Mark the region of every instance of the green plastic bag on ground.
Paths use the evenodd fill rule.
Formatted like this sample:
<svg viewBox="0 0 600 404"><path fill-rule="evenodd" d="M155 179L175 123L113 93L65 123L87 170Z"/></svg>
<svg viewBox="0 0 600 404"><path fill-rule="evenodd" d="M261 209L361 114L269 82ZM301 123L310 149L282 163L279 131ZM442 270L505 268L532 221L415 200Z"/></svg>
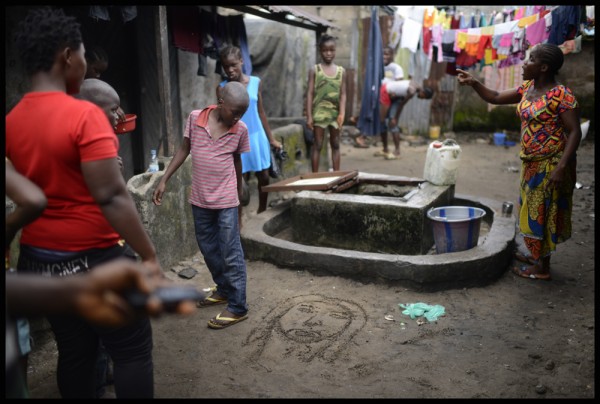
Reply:
<svg viewBox="0 0 600 404"><path fill-rule="evenodd" d="M402 314L408 315L412 319L423 316L430 322L435 321L441 316L445 315L445 308L440 305L427 305L429 304L418 302L420 303L399 304L399 307L403 308Z"/></svg>

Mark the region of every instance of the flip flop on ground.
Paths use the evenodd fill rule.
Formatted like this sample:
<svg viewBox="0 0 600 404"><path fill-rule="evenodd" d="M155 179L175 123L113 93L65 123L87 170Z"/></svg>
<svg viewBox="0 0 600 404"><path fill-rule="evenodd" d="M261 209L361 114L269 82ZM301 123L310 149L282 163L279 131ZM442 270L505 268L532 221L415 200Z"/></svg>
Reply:
<svg viewBox="0 0 600 404"><path fill-rule="evenodd" d="M512 272L517 275L521 277L530 279L539 280L551 280L551 277L549 273L535 273L530 270L535 266L528 266L522 265L524 266L516 266L512 267Z"/></svg>
<svg viewBox="0 0 600 404"><path fill-rule="evenodd" d="M208 321L208 327L214 329L222 329L243 321L248 318L248 314L238 317L222 317L221 313Z"/></svg>
<svg viewBox="0 0 600 404"><path fill-rule="evenodd" d="M387 155L389 153L384 151L380 150L374 153L374 157L383 157Z"/></svg>
<svg viewBox="0 0 600 404"><path fill-rule="evenodd" d="M227 303L227 299L221 298L223 297L215 298L211 297L215 294L211 294L211 296L207 297L203 300L198 301L196 306L200 308L204 307L215 306L213 305L223 304Z"/></svg>
<svg viewBox="0 0 600 404"><path fill-rule="evenodd" d="M399 158L399 156L398 156L393 153L390 152L384 155L385 160L395 160Z"/></svg>

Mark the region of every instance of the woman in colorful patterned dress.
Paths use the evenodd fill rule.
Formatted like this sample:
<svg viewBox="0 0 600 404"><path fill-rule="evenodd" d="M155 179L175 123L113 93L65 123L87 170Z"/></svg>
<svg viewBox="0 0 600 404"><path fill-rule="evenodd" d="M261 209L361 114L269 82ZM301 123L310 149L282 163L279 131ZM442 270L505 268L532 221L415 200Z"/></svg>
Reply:
<svg viewBox="0 0 600 404"><path fill-rule="evenodd" d="M472 86L484 101L493 104L517 104L517 113L521 119L521 146L520 157L522 161L519 221L519 227L531 256L516 254L514 258L527 264L513 267L512 271L519 276L534 279L550 280L550 254L556 250L556 244L566 241L571 235L571 221L573 190L576 179L576 152L581 139L580 114L578 102L570 89L556 80L556 76L564 61L563 53L557 45L547 43L538 45L531 49L529 58L523 65L523 84L517 88L500 92L489 89L465 71L457 69L459 84Z"/></svg>
<svg viewBox="0 0 600 404"><path fill-rule="evenodd" d="M311 149L311 160L312 172L318 172L320 156L324 138L324 130L329 128L329 138L332 155L332 165L333 171L340 171L340 152L339 145L340 131L344 121L346 96L345 72L343 67L335 64L334 60L336 53L336 40L331 36L323 34L319 42L319 50L322 62L311 68L308 78L308 86L306 106L307 120L307 127L314 131L314 142Z"/></svg>

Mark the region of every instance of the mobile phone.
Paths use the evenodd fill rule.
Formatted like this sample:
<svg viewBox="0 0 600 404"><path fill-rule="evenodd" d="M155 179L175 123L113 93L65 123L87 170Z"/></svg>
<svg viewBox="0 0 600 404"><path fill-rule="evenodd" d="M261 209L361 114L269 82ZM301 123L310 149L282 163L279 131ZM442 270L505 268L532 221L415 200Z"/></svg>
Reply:
<svg viewBox="0 0 600 404"><path fill-rule="evenodd" d="M202 300L206 297L205 293L198 290L193 287L187 286L169 286L167 287L160 287L156 289L149 295L136 290L129 291L125 296L130 305L137 309L142 309L146 306L147 301L150 296L155 296L161 301L166 311L173 311L179 303L185 300L195 301Z"/></svg>

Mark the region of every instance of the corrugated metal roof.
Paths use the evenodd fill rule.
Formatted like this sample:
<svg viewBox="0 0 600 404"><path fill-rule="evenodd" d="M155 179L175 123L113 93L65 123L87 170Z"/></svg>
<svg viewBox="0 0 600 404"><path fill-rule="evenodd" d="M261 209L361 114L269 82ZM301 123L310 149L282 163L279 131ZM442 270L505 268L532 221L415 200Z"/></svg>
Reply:
<svg viewBox="0 0 600 404"><path fill-rule="evenodd" d="M323 18L298 7L292 6L267 5L269 6L260 6L274 13L281 13L290 14L296 17L313 23L317 25L334 28L338 28L336 25L327 20Z"/></svg>

